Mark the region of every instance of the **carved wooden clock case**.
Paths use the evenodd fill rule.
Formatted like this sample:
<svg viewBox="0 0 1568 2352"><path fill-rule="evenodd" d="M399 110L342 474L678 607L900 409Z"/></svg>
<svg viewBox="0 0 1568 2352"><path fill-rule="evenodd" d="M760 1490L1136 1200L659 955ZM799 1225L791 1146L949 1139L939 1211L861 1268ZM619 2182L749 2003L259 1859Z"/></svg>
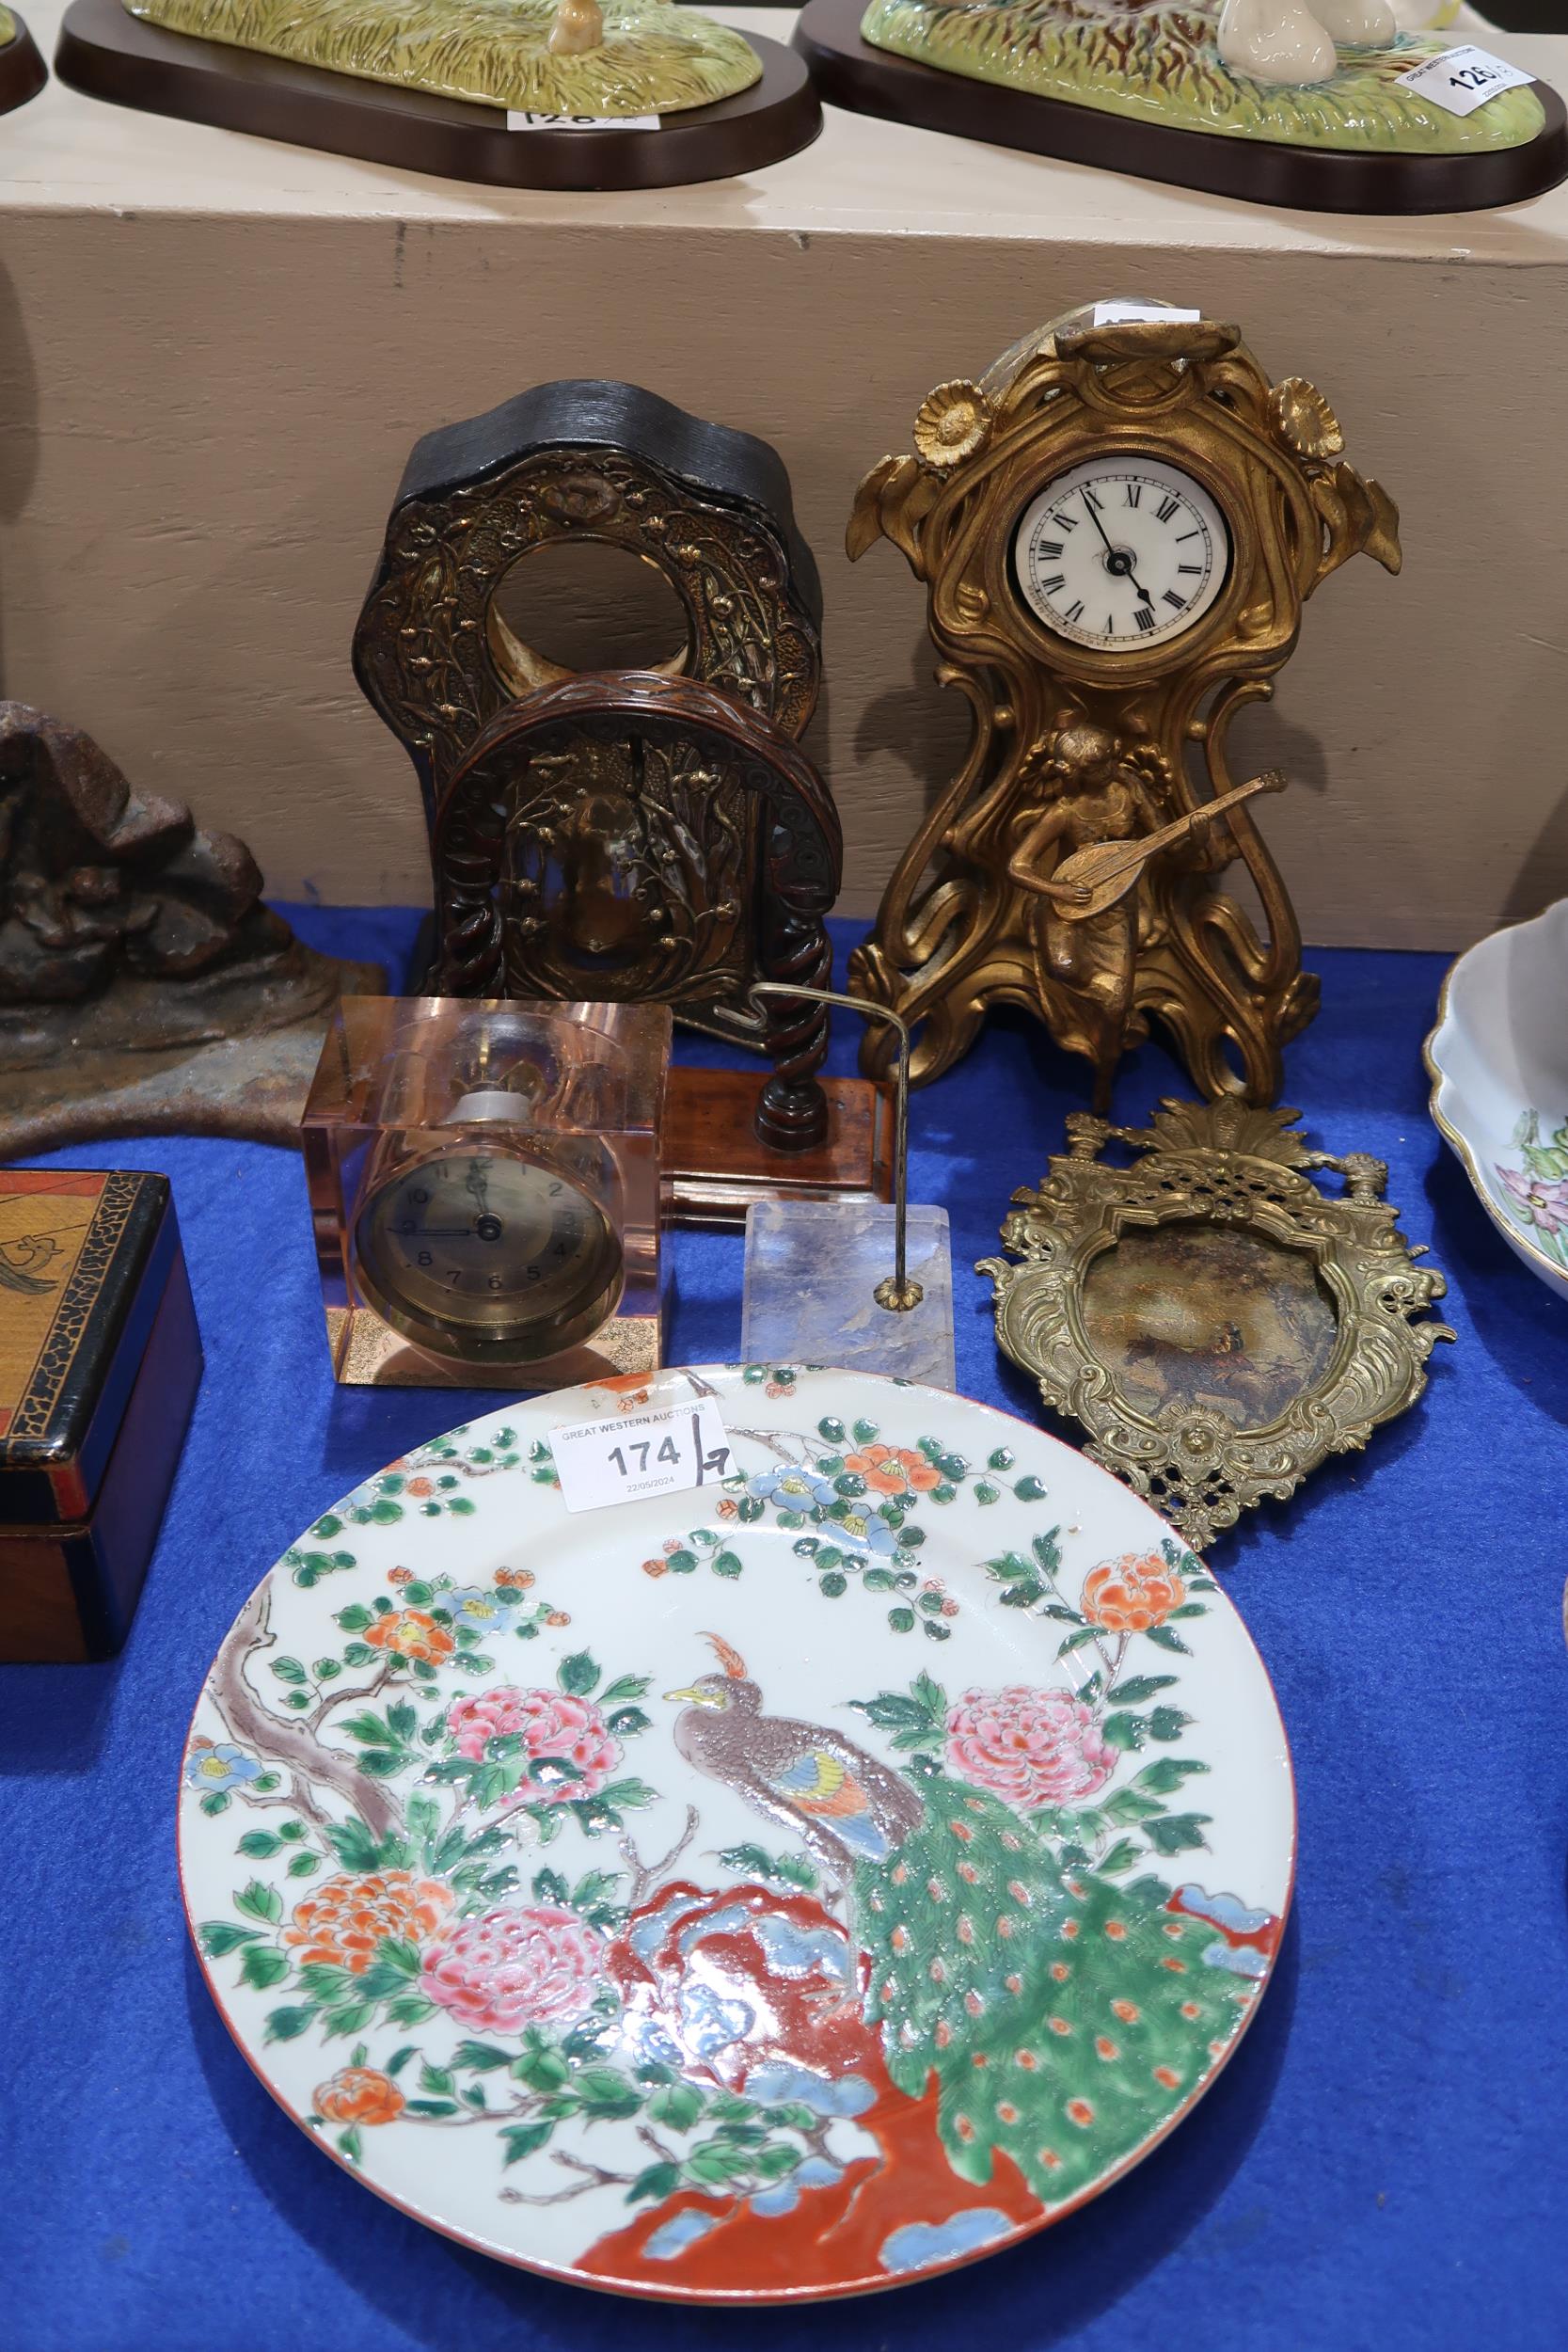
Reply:
<svg viewBox="0 0 1568 2352"><path fill-rule="evenodd" d="M928 585L928 625L942 681L962 692L974 713L969 755L909 847L883 898L874 935L850 961L855 991L923 1025L911 1070L917 1081L940 1074L969 1046L990 1004L1015 1002L1037 1012L1060 1044L1091 1059L1101 1108L1119 1056L1158 1019L1169 1029L1200 1091L1273 1102L1281 1085L1281 1047L1315 1012L1318 983L1301 969L1300 931L1284 882L1242 798L1280 779L1233 786L1226 736L1238 708L1273 694L1272 679L1295 647L1304 602L1329 574L1360 550L1399 570L1398 513L1385 493L1343 460L1343 437L1326 400L1299 376L1272 384L1231 325L1167 318L1096 326L1084 310L1020 341L979 381L939 386L915 419L914 453L884 459L860 485L847 534L851 559L885 535ZM1267 939L1212 877L1238 859L1248 870L1265 916ZM886 1037L869 1032L863 1067L885 1067ZM1121 865L1119 886L1096 887L1108 857Z"/></svg>
<svg viewBox="0 0 1568 2352"><path fill-rule="evenodd" d="M832 961L824 920L841 882L842 838L830 790L798 745L819 692L821 598L815 563L795 526L786 470L771 446L615 381L569 381L541 386L479 418L425 436L409 458L355 639L355 672L371 703L411 755L431 831L436 931L430 985L446 993L668 1003L681 1023L770 1057L774 1074L763 1085L730 1071L674 1072L668 1131L678 1215L734 1223L760 1192L886 1197L886 1105L863 1081L817 1079L828 1039L826 1009L770 1002L763 1014L749 992L757 977L824 986ZM519 639L497 607L497 591L511 569L548 545L587 540L618 546L654 566L673 587L687 618L687 645L658 671L571 674Z"/></svg>

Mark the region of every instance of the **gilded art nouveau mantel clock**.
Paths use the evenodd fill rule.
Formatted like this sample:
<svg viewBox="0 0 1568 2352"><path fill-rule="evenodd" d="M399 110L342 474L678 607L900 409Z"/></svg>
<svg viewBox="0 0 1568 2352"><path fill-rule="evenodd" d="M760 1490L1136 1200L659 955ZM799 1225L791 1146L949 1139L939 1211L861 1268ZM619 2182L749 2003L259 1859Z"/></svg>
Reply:
<svg viewBox="0 0 1568 2352"><path fill-rule="evenodd" d="M1231 326L1149 314L1101 326L1083 310L1018 342L977 383L949 382L930 393L915 420L913 453L882 460L860 485L847 533L851 559L886 536L926 583L939 679L964 694L974 714L969 754L905 852L850 975L854 991L922 1025L912 1070L917 1081L940 1074L968 1047L989 1005L1011 1001L1036 1010L1061 1045L1089 1058L1101 1108L1121 1053L1161 1022L1205 1096L1239 1091L1262 1104L1278 1094L1282 1046L1312 1018L1318 984L1301 969L1297 919L1248 803L1284 779L1232 780L1226 738L1236 710L1263 698L1296 643L1303 605L1327 575L1358 551L1399 570L1398 513L1386 494L1344 461L1342 433L1325 399L1300 376L1272 384ZM1264 912L1266 939L1215 878L1243 866ZM881 1069L888 1046L868 1033L865 1067Z"/></svg>

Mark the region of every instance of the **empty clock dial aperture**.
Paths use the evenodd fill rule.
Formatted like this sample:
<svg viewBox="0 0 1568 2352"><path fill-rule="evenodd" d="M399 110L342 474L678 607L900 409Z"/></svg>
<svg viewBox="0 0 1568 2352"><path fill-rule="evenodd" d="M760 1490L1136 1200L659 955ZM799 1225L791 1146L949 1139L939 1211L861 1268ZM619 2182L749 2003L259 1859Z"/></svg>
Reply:
<svg viewBox="0 0 1568 2352"><path fill-rule="evenodd" d="M1231 539L1219 507L1202 485L1164 460L1122 455L1086 460L1053 479L1027 506L1013 535L1013 566L1020 593L1034 614L1054 632L1078 644L1117 649L1158 645L1191 628L1215 602L1228 575Z"/></svg>

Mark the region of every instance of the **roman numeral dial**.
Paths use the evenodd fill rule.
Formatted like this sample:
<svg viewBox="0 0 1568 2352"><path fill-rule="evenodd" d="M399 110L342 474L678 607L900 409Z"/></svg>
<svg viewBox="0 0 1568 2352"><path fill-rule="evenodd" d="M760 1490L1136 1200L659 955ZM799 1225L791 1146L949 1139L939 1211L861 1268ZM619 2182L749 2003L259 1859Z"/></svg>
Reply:
<svg viewBox="0 0 1568 2352"><path fill-rule="evenodd" d="M1013 578L1025 605L1044 626L1074 644L1105 649L1158 646L1194 628L1219 597L1228 576L1231 555L1230 534L1217 503L1198 482L1161 458L1118 455L1087 460L1057 476L1030 501L1016 526L1012 547Z"/></svg>

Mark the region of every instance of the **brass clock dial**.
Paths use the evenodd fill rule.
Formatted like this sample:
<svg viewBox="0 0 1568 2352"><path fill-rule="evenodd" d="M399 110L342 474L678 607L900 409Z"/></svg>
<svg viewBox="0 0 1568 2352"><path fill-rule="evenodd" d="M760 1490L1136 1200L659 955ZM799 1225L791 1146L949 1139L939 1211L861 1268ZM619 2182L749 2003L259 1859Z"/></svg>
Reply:
<svg viewBox="0 0 1568 2352"><path fill-rule="evenodd" d="M1193 477L1163 459L1119 454L1090 458L1057 475L1022 512L1013 537L1013 569L1020 594L1038 621L1074 644L1117 650L1157 646L1191 630L1212 606L1229 575L1230 534L1216 501Z"/></svg>
<svg viewBox="0 0 1568 2352"><path fill-rule="evenodd" d="M622 1287L623 1255L615 1232L596 1202L555 1168L494 1143L455 1149L405 1164L370 1191L354 1224L354 1251L360 1286L375 1311L403 1336L441 1355L475 1361L534 1361L572 1346L597 1327L613 1309Z"/></svg>

